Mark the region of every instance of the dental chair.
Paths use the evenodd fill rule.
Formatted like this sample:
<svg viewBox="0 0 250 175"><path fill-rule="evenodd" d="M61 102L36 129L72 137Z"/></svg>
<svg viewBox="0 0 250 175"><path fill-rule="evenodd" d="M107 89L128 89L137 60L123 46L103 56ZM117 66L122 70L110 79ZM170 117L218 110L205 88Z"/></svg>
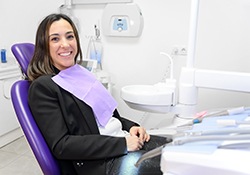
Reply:
<svg viewBox="0 0 250 175"><path fill-rule="evenodd" d="M57 160L53 156L44 139L33 117L28 104L28 96L29 82L26 80L19 80L13 84L11 90L11 97L13 106L17 117L24 134L37 160L44 175L60 175L60 171ZM27 78L27 70L29 62L31 59L34 52L34 44L30 43L20 43L14 44L11 48L12 52L20 66L22 72Z"/></svg>

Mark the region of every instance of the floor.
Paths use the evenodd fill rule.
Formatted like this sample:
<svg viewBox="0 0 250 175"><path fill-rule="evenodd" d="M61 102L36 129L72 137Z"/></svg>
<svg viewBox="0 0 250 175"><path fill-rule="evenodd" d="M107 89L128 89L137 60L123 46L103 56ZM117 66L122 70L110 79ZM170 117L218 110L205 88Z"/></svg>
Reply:
<svg viewBox="0 0 250 175"><path fill-rule="evenodd" d="M31 150L28 145L27 140L23 137L21 137L16 140L1 148L0 149L0 174L9 175L41 175L43 174Z"/></svg>

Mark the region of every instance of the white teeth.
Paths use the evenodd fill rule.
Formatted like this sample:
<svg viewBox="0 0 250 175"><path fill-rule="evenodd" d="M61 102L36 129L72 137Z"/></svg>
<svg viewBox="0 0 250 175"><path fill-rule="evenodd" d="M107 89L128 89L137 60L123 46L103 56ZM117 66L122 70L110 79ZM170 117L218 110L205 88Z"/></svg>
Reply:
<svg viewBox="0 0 250 175"><path fill-rule="evenodd" d="M71 52L66 52L68 53L61 53L58 55L63 56L69 56Z"/></svg>

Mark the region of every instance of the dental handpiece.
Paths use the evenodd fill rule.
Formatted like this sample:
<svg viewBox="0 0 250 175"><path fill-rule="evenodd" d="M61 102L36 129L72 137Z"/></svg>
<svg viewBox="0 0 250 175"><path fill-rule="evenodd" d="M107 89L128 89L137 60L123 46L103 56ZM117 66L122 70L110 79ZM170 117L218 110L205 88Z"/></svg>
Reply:
<svg viewBox="0 0 250 175"><path fill-rule="evenodd" d="M230 126L245 125L250 125L250 121L239 121L232 119L220 119L222 120L218 120L216 121L218 125L223 126Z"/></svg>
<svg viewBox="0 0 250 175"><path fill-rule="evenodd" d="M237 107L239 108L234 108L226 110L221 111L214 113L206 115L203 117L217 116L230 115L234 115L239 114L245 111L245 108L243 107Z"/></svg>

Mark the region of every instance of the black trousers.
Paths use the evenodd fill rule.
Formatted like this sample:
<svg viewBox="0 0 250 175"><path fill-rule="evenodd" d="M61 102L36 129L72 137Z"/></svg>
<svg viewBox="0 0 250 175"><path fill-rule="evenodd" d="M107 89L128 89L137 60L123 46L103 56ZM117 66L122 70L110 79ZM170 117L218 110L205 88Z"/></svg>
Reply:
<svg viewBox="0 0 250 175"><path fill-rule="evenodd" d="M139 165L139 167L136 167L135 164L142 154L146 153L146 152L162 145L170 141L166 139L168 138L156 136L151 135L151 138L149 142L144 144L143 148L141 150L133 152L130 152L126 155L108 160L106 163L106 175L161 175L163 174L160 169L160 155L150 159L146 160Z"/></svg>

